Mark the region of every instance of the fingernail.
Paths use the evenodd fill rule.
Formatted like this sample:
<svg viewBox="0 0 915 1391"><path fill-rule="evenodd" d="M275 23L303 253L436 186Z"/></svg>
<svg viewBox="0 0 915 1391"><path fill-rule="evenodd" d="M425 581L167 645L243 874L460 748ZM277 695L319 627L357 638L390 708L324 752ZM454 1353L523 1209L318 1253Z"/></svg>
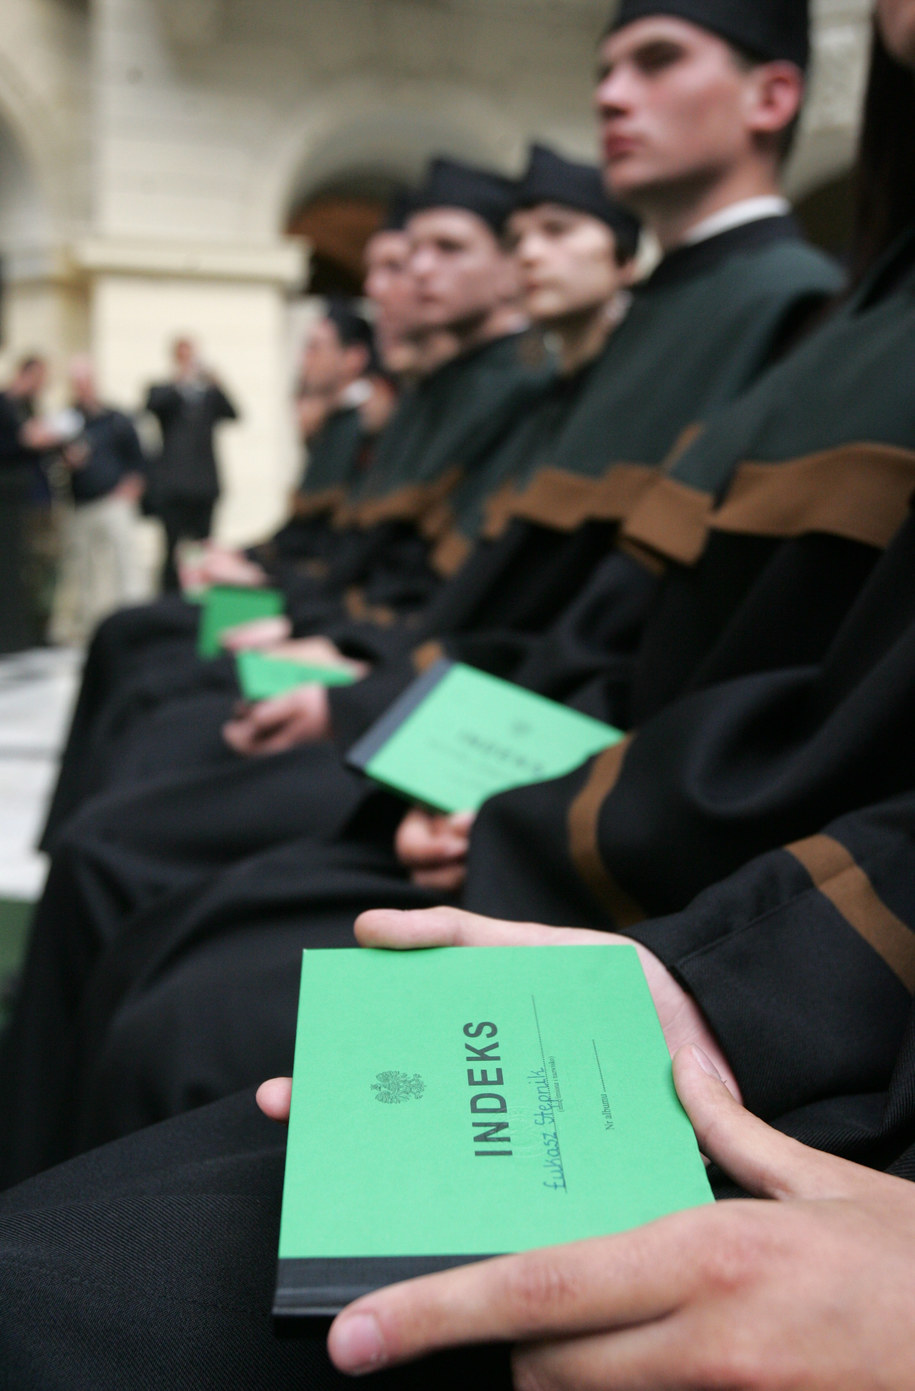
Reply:
<svg viewBox="0 0 915 1391"><path fill-rule="evenodd" d="M369 1372L382 1366L384 1362L384 1345L377 1321L372 1314L353 1314L338 1324L334 1340L334 1360L340 1369L351 1374Z"/></svg>
<svg viewBox="0 0 915 1391"><path fill-rule="evenodd" d="M697 1063L704 1072L718 1080L723 1082L723 1078L715 1065L709 1056L698 1045L691 1045L691 1051Z"/></svg>

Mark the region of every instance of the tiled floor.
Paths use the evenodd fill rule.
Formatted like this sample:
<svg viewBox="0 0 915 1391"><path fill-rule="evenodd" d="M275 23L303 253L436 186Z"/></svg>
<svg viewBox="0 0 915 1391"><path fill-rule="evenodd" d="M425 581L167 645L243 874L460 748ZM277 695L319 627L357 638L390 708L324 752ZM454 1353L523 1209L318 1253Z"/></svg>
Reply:
<svg viewBox="0 0 915 1391"><path fill-rule="evenodd" d="M54 780L59 752L66 732L82 656L72 649L43 649L0 659L0 898L32 900L38 896L45 876L44 858L33 848L43 819L45 805Z"/></svg>

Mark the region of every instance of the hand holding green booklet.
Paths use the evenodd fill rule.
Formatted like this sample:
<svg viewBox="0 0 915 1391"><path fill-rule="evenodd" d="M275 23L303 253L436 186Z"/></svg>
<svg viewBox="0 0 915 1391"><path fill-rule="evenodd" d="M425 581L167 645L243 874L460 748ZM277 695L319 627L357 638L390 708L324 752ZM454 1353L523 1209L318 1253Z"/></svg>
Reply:
<svg viewBox="0 0 915 1391"><path fill-rule="evenodd" d="M496 1255L614 1233L712 1199L695 1136L674 1092L669 1055L635 948L601 945L413 951L325 950L304 953L274 1312L279 1317L323 1317L382 1284Z"/></svg>
<svg viewBox="0 0 915 1391"><path fill-rule="evenodd" d="M489 798L511 788L562 776L624 737L619 730L513 684L463 664L441 660L420 677L347 754L347 762L394 791L441 812L475 811Z"/></svg>
<svg viewBox="0 0 915 1391"><path fill-rule="evenodd" d="M272 589L252 589L228 586L212 586L200 600L201 615L198 636L198 656L205 658L217 656L221 652L220 637L226 630L262 618L278 616L283 613L285 599L280 591Z"/></svg>
<svg viewBox="0 0 915 1391"><path fill-rule="evenodd" d="M350 685L356 679L352 669L305 663L272 657L263 653L251 650L238 653L236 659L238 681L245 699L252 701L268 699L307 684L328 686Z"/></svg>

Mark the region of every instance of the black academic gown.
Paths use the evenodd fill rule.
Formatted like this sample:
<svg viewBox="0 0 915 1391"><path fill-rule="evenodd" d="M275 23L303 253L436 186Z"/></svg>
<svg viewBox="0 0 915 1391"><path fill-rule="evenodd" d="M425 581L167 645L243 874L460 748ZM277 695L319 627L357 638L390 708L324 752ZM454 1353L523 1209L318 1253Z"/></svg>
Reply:
<svg viewBox="0 0 915 1391"><path fill-rule="evenodd" d="M83 897L91 901L93 917L98 918L100 900L114 904L126 914L141 905L145 898L166 890L160 858L163 839L156 833L156 862L148 873L145 866L143 872L138 876L130 853L122 854L121 833L125 820L119 807L117 818L118 830L113 838L107 836L101 854L91 868L95 873L100 871L108 888L105 894L100 895L93 892ZM169 883L185 886L188 879L197 869L192 857L193 869L181 862L177 875ZM157 818L144 815L139 823L150 830L155 826ZM79 877L85 880L89 867L88 857L84 857L79 869ZM130 892L126 892L123 872L125 863L129 866ZM67 862L64 856L63 870L57 877L67 883ZM258 850L264 841L253 838L249 843L252 850ZM218 868L225 861L218 856L218 862L209 859L209 868ZM302 808L296 800L297 825L301 826ZM348 787L342 804L346 806L352 790ZM340 805L341 798L335 793L332 805ZM52 884L49 903L53 906L55 901ZM272 833L275 825L275 819L271 818L268 824ZM339 783L340 776L334 773L335 788ZM204 816L197 824L206 825L208 820ZM46 900L44 916L48 918L48 904ZM206 847L207 858L211 856L211 847ZM63 895L69 902L72 896L67 892ZM297 757L305 757L309 751L304 751ZM231 836L226 843L235 844ZM183 800L185 789L181 789L180 794ZM250 807L250 801L246 798L245 806ZM117 885L117 892L112 891L112 885ZM72 909L68 914L72 922ZM77 913L77 922L82 917ZM129 813L125 821L129 824ZM52 910L50 917L56 916Z"/></svg>
<svg viewBox="0 0 915 1391"><path fill-rule="evenodd" d="M60 826L88 789L103 784L101 745L111 743L120 724L117 709L104 714L114 689L123 686L133 690L137 707L144 712L155 708L175 683L175 672L190 667L198 673L201 688L223 691L232 680L232 663L224 658L198 670L192 656L200 617L195 606L171 594L141 606L123 609L101 624L91 640L58 780L41 839L41 848L48 852ZM292 559L318 555L333 543L329 518L370 459L358 409L346 408L333 413L312 444L308 468L296 494L293 517L269 539L251 551L252 558L280 572Z"/></svg>
<svg viewBox="0 0 915 1391"><path fill-rule="evenodd" d="M112 939L88 944L96 959L88 973L82 1019L57 1015L50 1028L85 1030L86 1053L100 1052L89 1068L83 1139L103 1135L113 1113L128 1111L125 1058L143 1075L130 1106L148 1104L154 1092L164 1110L205 1093L219 1067L210 1045L219 1035L215 1017L201 1022L199 1007L206 979L217 979L234 1016L252 1019L251 1039L233 1034L246 1065L255 1066L256 1039L271 1039L271 1064L290 1043L291 1001L276 1009L277 993L295 977L290 964L317 920L324 940L347 941L354 911L375 903L428 901L390 864L390 832L397 806L382 797L369 815L364 807L344 837L320 837L256 856L207 884L202 892L185 884L174 901L150 903ZM763 663L747 667L754 650L739 620L742 615L752 634L759 628L759 603L751 584L722 638L719 666L732 680L674 703L642 729L627 753L623 770L643 767L638 752L660 738L659 752L645 765L658 776L658 797L651 782L639 783L623 807L621 824L647 828L643 845L646 873L656 880L658 859L671 843L664 815L674 803L656 769L681 766L664 745L665 721L683 720L693 701L714 701L714 690L724 690L724 709L753 682L793 678L800 651L793 635L796 620L807 635L806 670L816 678L830 648L826 630L836 628L831 582L798 591L795 564L781 561L808 552L818 558L825 538L844 568L853 557L867 557L866 571L878 563L886 532L898 525L914 483L911 458L897 443L877 450L858 445L860 419L876 419L880 412L867 393L845 393L845 424L854 457L868 463L852 475L862 484L850 523L847 508L813 525L798 498L782 517L783 540L764 535L770 563L759 571L763 591L774 599L773 576L785 578L779 613L773 607L771 629L787 636L787 661L778 667L770 637ZM480 910L561 922L580 920L598 925L624 924L632 913L612 913L595 894L581 866L593 868L594 857L570 845L567 822L587 850L594 840L595 809L604 816L604 800L595 800L605 773L602 759L596 785L589 769L567 781L498 798L481 815L472 843L467 901ZM888 294L855 307L851 340L835 327L844 350L850 340L857 344L863 381L872 370L885 376L889 360L898 371L901 347L912 334L906 262ZM736 861L715 845L701 847L697 830L683 857L694 877L683 879L679 904L753 855L774 847L758 826L741 843ZM792 419L778 404L786 391L781 375L774 390L760 386L752 413L761 438L778 423L787 453ZM792 834L819 827L832 815L857 805L856 801L834 804L831 793L809 803L798 793L798 803L791 802ZM880 428L885 439L897 440L914 425L904 393L885 392ZM899 586L898 575L887 588L886 574L906 565L905 531L878 568L877 609ZM54 913L36 938L33 960L67 958L55 941L62 918ZM179 1028L200 1029L202 1048L184 1047L174 1069L166 1065L167 1037ZM762 475L784 504L784 478L792 478L790 456L782 465L766 465ZM899 785L874 787L866 778L855 785L854 798L891 795ZM793 370L806 382L812 356L821 361L820 347L802 352ZM271 987L241 1005L259 969L271 978ZM880 519L884 532L847 530L865 517ZM41 1036L40 1012L24 1008L20 1016ZM670 911L672 901L656 897L644 905L650 913ZM789 394L787 400L804 400L804 412L795 412L802 433L812 400ZM658 847L651 813L659 816L666 840ZM713 515L721 516L735 500L726 493ZM891 760L890 778L905 776L904 764ZM260 1003L269 998L269 1019L255 1019ZM734 424L728 419L721 430L734 447ZM218 1016L221 1008L214 995L205 1007ZM707 437L710 456L718 431L710 426ZM627 881L620 892L625 904L634 891ZM630 786L626 775L617 778L620 795ZM72 1054L73 1048L45 1049L43 1053ZM879 466L880 459L892 463L888 476ZM827 393L832 390L822 372L817 375ZM802 725L796 737L804 739L812 732ZM628 852L636 830L621 843ZM622 760L615 753L610 761L617 770ZM318 905L316 919L309 916L309 905ZM741 747L733 733L728 747ZM777 728L792 728L781 718Z"/></svg>
<svg viewBox="0 0 915 1391"><path fill-rule="evenodd" d="M655 949L695 994L726 1048L743 1091L765 1118L808 1117L811 1136L842 1134L888 1086L914 984L912 857L915 836L915 750L907 733L915 691L915 606L902 595L915 594L915 518L904 524L819 664L739 678L675 701L624 745L567 778L493 799L483 808L474 830L462 903L470 910L507 918L620 929ZM430 906L436 897L407 883L365 818L343 837L298 841L235 866L199 891L178 892L135 916L122 940L96 963L78 1018L72 1144L87 1145L193 1103L229 1078L249 1081L291 1067L297 972L303 945L349 945L354 915L371 906Z"/></svg>
<svg viewBox="0 0 915 1391"><path fill-rule="evenodd" d="M420 532L420 519L437 506L462 477L484 473L487 460L504 434L541 396L551 375L540 366L531 371L519 359L517 334L494 340L444 365L407 395L378 443L370 469L359 473L353 496L334 512L333 566L317 578L302 573L294 578L298 604L314 617L346 616L346 592L370 573L390 579L393 590L383 590L389 600L396 593L409 604L424 596L431 574L426 563L427 543ZM171 697L213 688L236 694L233 664L226 658L203 663L195 653L196 612L180 600L168 599L141 608L125 610L102 623L90 644L83 681L42 838L41 847L49 851L62 824L83 799L104 786L108 768L118 766L114 746L128 728Z"/></svg>
<svg viewBox="0 0 915 1391"><path fill-rule="evenodd" d="M672 253L636 295L633 306L596 363L555 392L490 451L486 470L467 477L452 497L430 500L429 487L379 485L351 511L364 524L379 516L377 497L383 493L387 521L355 528L357 552L398 531L393 572L420 538L402 530L407 515L426 505L420 552L445 579L420 614L397 623L387 601L417 596L379 565L372 585L357 587L360 571L345 544L330 589L346 589L349 614L315 596L290 609L301 633L321 629L353 655L381 665L364 690L333 693L335 724L343 741L350 741L410 679L414 669L410 650L450 634L489 633L489 642L466 648L468 658L510 675L518 657L513 634L542 631L573 601L612 542L617 526L684 431L739 394L781 350L798 325L838 285L834 266L800 240L792 219L781 217L753 223ZM117 617L101 628L90 650L84 700L81 696L43 844L49 848L56 830L89 790L99 790L111 772L122 782L163 768L169 758L181 769L218 753L218 731L228 705L181 706L167 730L156 727L156 750L125 752L123 742L139 711L146 718L168 698L211 687L236 694L228 661L203 671L178 659L174 648L150 671L151 652L124 642ZM402 406L403 443L377 462L383 478L401 480L408 474L403 460L423 418L437 413L452 378L439 374ZM630 642L650 586L644 569L628 568L614 579L613 602L623 617L621 641ZM460 453L452 444L453 427L439 443L435 477ZM486 493L495 488L483 518L490 538L468 553L468 544L479 528ZM487 410L486 425L472 437L487 440L500 413ZM430 568L422 558L412 576L429 578ZM206 732L198 746L188 732L198 725ZM651 392L652 411L637 406Z"/></svg>
<svg viewBox="0 0 915 1391"><path fill-rule="evenodd" d="M823 372L836 379L830 363L850 358L852 376L862 374L853 351L861 320L858 302L790 364L786 387L777 373L744 410L742 404L717 424L712 437L689 449L664 472L660 488L651 469L620 465L599 476L596 492L584 470L599 473L599 421L612 435L616 411L600 414L616 352L614 339L599 361L553 394L567 403L529 471L540 480L557 472L542 466L545 456L562 461L569 486L554 506L560 517L554 530L525 522L502 543L481 546L414 625L356 625L333 633L354 657L381 658L368 680L330 693L336 742L343 751L412 679L418 666L443 651L626 728L659 705L700 665L710 642L779 541L726 536L718 521L709 542L710 557L684 580L665 584L665 621L653 614L650 645L634 667L633 657L657 580L654 568L617 551L606 556L615 522L588 519L587 507L597 495L628 489L636 517L662 515L670 537L695 534L697 509L705 506L711 474L722 488L736 458L792 456L798 435L791 416L796 393L823 397L815 422L804 421L807 433L837 440L836 448L813 461L825 477L856 429L863 439L905 439L909 414L905 398L888 406L878 391L877 422L864 409L853 422L842 397L856 383L838 378L832 396L817 387ZM120 745L112 776L124 787L163 773L166 767L213 766L228 759L219 732L230 703L216 698L176 703L127 749ZM833 598L831 618L818 614L819 631L826 632L850 600L872 560L872 548L837 545L831 558L809 546L786 582L804 585L810 571L824 575ZM858 382L859 395L870 397L882 368L877 365L868 381ZM775 633L775 659L785 659L785 632ZM895 302L888 318L897 331L899 315ZM203 804L194 802L194 816L206 816ZM803 482L808 489L816 484L809 469ZM578 460L579 475L572 479L572 460ZM796 653L800 660L804 645L798 635ZM490 628L479 629L485 609ZM696 603L697 582L706 589ZM563 611L560 596L572 594Z"/></svg>
<svg viewBox="0 0 915 1391"><path fill-rule="evenodd" d="M304 476L292 499L290 518L270 539L249 549L248 554L265 568L272 583L282 588L289 572L294 579L297 565L325 562L332 550L334 535L330 522L334 511L345 502L348 493L371 467L377 438L369 435L364 426L360 410L354 406L343 406L331 412L308 446L308 461Z"/></svg>
<svg viewBox="0 0 915 1391"><path fill-rule="evenodd" d="M486 508L482 544L468 552L469 529L458 526L443 535L432 559L453 580L427 606L418 622L424 635L440 636L458 630L543 626L577 592L598 557L606 552L614 531L682 435L741 394L780 353L798 326L839 287L834 266L801 241L791 218L776 218L735 229L700 245L674 250L645 284L637 288L628 314L611 336L602 354L577 380L561 386L560 419L536 425L545 439L530 442L524 463L508 471ZM346 626L328 629L332 636L370 658L387 655L399 639L387 626L379 633L347 631ZM688 335L691 353L684 359L683 340ZM640 405L650 394L652 410Z"/></svg>
<svg viewBox="0 0 915 1391"><path fill-rule="evenodd" d="M249 1091L99 1149L0 1195L0 1353L9 1391L71 1391L75 1387L117 1386L120 1391L141 1391L153 1384L181 1391L220 1391L230 1383L267 1391L286 1384L322 1391L351 1384L332 1371L323 1348L323 1330L305 1339L278 1339L269 1315L274 1288L285 1131L261 1116ZM848 1102L843 1130L835 1135L835 1150L909 1180L915 1179L915 1028L909 1019L884 1088ZM392 1391L473 1386L498 1391L511 1386L504 1351L481 1349L375 1377L373 1383ZM793 1114L782 1127L807 1138L819 1127ZM733 1191L713 1169L715 1191L730 1197Z"/></svg>

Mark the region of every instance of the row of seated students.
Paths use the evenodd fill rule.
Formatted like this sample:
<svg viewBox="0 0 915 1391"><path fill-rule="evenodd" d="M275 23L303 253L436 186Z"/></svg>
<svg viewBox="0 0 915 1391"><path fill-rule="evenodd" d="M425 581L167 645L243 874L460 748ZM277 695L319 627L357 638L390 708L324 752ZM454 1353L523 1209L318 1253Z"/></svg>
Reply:
<svg viewBox="0 0 915 1391"><path fill-rule="evenodd" d="M861 212L851 283L800 238L778 186L802 100L809 47L807 6L792 0L624 0L601 43L597 106L609 200L594 172L537 145L519 184L440 159L411 198L404 226L375 239L381 320L412 344L413 380L366 466L357 422L335 420L286 528L244 557L213 553L211 575L281 585L287 621L234 637L359 670L350 687L305 687L269 710L237 710L232 662L198 660L191 607L173 599L109 619L94 640L44 843L53 857L1 1066L0 1341L11 1386L335 1386L339 1380L319 1340L277 1341L268 1322L288 1086L269 1082L256 1110L250 1088L290 1071L301 948L362 943L387 947L625 941L638 944L687 1106L723 1199L741 1191L780 1202L719 1205L619 1238L461 1271L372 1297L336 1324L330 1350L343 1370L371 1370L461 1344L514 1344L518 1386L908 1386L912 1362L902 1295L915 1262L915 1189L874 1169L915 1178L911 996L915 993L915 782L913 778L915 409L905 366L915 352L914 0L880 0L861 150ZM475 819L412 812L347 769L340 755L434 655L446 652L630 731L626 741L564 778L494 797ZM509 1386L508 1356L492 1347L380 1375L389 1386ZM634 284L635 221L635 210L663 249L654 274ZM518 320L519 288L527 318L548 334L551 353L533 362Z"/></svg>
<svg viewBox="0 0 915 1391"><path fill-rule="evenodd" d="M79 937L82 977L117 970L120 942L135 956L141 934L123 922L150 913L155 1001L131 982L131 1002L106 988L104 1016L91 1026L120 1060L123 1030L142 1028L134 1014L152 1012L164 1037L173 1031L171 1001L197 986L185 974L211 968L177 941L223 950L223 938L197 925L203 906L237 898L240 875L264 885L252 913L260 924L269 907L261 893L283 890L294 921L299 913L288 872L274 860L285 854L306 902L318 888L298 844L307 835L348 848L369 842L407 893L414 889L391 852L399 804L370 790L337 756L445 641L448 650L627 728L659 704L701 656L701 644L676 612L671 626L690 648L677 652L661 614L642 642L648 700L626 676L658 586L654 569L611 545L625 512L633 519L672 479L657 468L694 419L700 379L709 401L731 395L770 357L788 324L838 286L834 267L804 243L771 193L782 153L780 141L750 134L718 175L754 191L749 221L672 251L621 319L621 283L634 251L634 221L606 203L597 175L538 148L515 198L505 180L437 162L415 200L408 233L417 307L428 328L467 339L504 322L514 256L529 285L530 309L557 330L563 361L543 410L518 409L519 381L530 392L529 376L515 360L504 374L499 366L519 345L504 334L452 357L408 394L357 491L375 490L370 521L341 527L340 514L359 514L352 488L325 523L332 558L292 579L311 616L320 607L323 637L373 671L349 691L308 688L297 707L324 732L327 715L337 743L314 739L266 762L256 756L262 711L230 722L231 750L221 735L237 696L232 662L207 666L194 653L194 608L169 604L106 624L92 653L48 835L54 851L52 876L36 922L32 958L14 1036L15 1069L28 1088L39 1082L29 1058L42 1057L41 1089L62 1099L47 1111L46 1126L63 1126L76 1046L63 1031L89 1029L85 989L57 965ZM116 1118L105 1119L104 1061L90 1044L93 1121L78 1103L81 1144L117 1134L138 1092L145 1098L130 1127L185 1109L181 1094L202 1102L261 1076L264 1063L287 1064L293 1016L263 991L260 1004L283 1025L279 1046L272 1028L250 1049L240 1030L225 1077L204 1050L226 1048L195 1009L199 1048L184 1028L175 1063L150 1039L146 1052L157 1078L129 1080L118 1062ZM485 538L421 607L403 603L394 622L350 615L355 551L369 564L359 598L371 613L384 589L389 617L395 568L403 594L425 563L429 514L469 514L451 494L400 482L382 500L388 513L428 497L419 525L378 519L379 470L411 453L413 470L453 467L460 432L467 432L457 497L472 496L476 515L510 519L498 536ZM43 1136L14 1100L9 1109L24 1116L22 1143L38 1147L16 1175L69 1153L69 1141ZM736 601L745 547L716 554L710 592ZM81 782L83 768L96 782L95 795L57 831L65 782ZM468 452L488 432L506 395L511 404L508 434L474 466ZM800 97L799 69L791 68L780 120L792 120ZM167 894L171 966L166 984L157 963ZM697 158L679 122L666 137L684 161ZM245 977L248 967L238 931L231 934L233 970ZM708 452L692 450L673 468L686 480ZM73 1007L65 1009L40 976L57 976ZM725 50L735 76L726 99L736 108L745 83ZM497 235L508 214L517 252L505 251ZM383 880L368 886L367 907L391 892ZM267 935L256 928L258 968L266 967ZM649 669L657 648L670 668L662 680ZM298 511L310 552L314 517ZM451 527L431 552L456 549ZM449 414L446 397L457 382L463 394ZM348 941L352 912L345 904L342 935ZM650 395L650 410L622 403ZM677 372L687 334L691 356ZM256 1033L256 1005L243 1010ZM208 992L213 1010L230 1001Z"/></svg>

